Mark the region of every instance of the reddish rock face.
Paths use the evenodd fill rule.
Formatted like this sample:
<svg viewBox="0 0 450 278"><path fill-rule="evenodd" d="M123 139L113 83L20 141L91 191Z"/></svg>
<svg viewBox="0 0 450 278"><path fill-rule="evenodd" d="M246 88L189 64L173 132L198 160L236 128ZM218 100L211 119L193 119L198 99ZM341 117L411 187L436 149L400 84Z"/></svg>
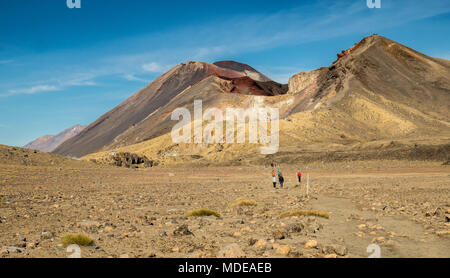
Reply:
<svg viewBox="0 0 450 278"><path fill-rule="evenodd" d="M258 95L262 96L266 95L264 91L258 85L254 80L249 78L250 77L240 77L242 78L237 78L233 80L232 79L233 88L230 93L235 93L249 95Z"/></svg>
<svg viewBox="0 0 450 278"><path fill-rule="evenodd" d="M215 65L206 63L203 63L203 64L205 68L206 75L205 76L215 75L215 76L227 78L238 78L243 76L243 74L234 70L225 68L219 67Z"/></svg>
<svg viewBox="0 0 450 278"><path fill-rule="evenodd" d="M367 38L364 38L364 39L357 43L352 47L346 50L344 50L340 53L337 54L337 60L333 63L336 63L342 58L353 52L353 51L357 49L363 45L364 45L367 40Z"/></svg>
<svg viewBox="0 0 450 278"><path fill-rule="evenodd" d="M233 93L246 95L265 96L271 96L282 95L287 93L287 86L271 81L266 82L262 82L256 81L246 76L242 77L230 79L231 83L231 88L228 92Z"/></svg>
<svg viewBox="0 0 450 278"><path fill-rule="evenodd" d="M216 62L213 64L221 68L228 69L241 73L241 74L249 77L256 81L265 82L272 81L271 79L259 72L255 69L249 65L233 61L218 61L220 62Z"/></svg>
<svg viewBox="0 0 450 278"><path fill-rule="evenodd" d="M246 64L241 63L234 61L228 60L226 61L219 61L214 63L214 65L218 66L218 67L231 69L237 71L243 71L245 70L252 71L256 72L256 70L250 66Z"/></svg>

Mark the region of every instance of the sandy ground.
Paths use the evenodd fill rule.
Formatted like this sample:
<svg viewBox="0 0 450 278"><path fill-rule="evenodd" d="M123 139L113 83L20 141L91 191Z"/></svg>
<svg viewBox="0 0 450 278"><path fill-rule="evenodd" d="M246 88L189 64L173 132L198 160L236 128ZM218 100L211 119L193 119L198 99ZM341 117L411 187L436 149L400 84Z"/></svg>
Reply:
<svg viewBox="0 0 450 278"><path fill-rule="evenodd" d="M95 240L95 246L81 248L81 257L298 257L305 258L328 257L368 257L367 247L374 243L378 245L381 257L450 257L449 217L450 211L450 167L429 163L408 163L395 162L378 164L374 162L373 167L350 165L339 167L324 167L305 170L302 186L295 188L295 168L282 168L287 181L285 189L272 189L270 168L190 168L136 170L106 167L98 169L82 168L34 167L1 165L0 170L0 257L66 257L70 255L61 242L61 236L70 233L83 233ZM299 210L317 210L329 213L330 219L312 216L279 217L281 213ZM186 217L186 212L206 207L219 213L221 217ZM236 206L238 198L256 202L256 206ZM310 195L306 196L306 177L309 173Z"/></svg>

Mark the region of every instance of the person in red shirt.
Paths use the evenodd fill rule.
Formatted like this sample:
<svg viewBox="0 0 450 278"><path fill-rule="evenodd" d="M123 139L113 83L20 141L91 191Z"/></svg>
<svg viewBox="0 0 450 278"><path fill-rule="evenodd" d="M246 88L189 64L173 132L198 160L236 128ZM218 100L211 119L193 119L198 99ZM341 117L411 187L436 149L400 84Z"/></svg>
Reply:
<svg viewBox="0 0 450 278"><path fill-rule="evenodd" d="M299 185L301 182L302 174L300 170L298 170L297 174L298 180Z"/></svg>
<svg viewBox="0 0 450 278"><path fill-rule="evenodd" d="M277 183L275 170L273 170L272 173L273 187L276 188Z"/></svg>

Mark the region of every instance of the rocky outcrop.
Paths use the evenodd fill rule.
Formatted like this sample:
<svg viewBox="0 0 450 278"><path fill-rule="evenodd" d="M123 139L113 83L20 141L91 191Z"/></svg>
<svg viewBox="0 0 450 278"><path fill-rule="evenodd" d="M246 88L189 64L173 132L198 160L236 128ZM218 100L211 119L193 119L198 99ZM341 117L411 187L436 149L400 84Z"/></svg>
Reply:
<svg viewBox="0 0 450 278"><path fill-rule="evenodd" d="M346 56L350 54L357 49L365 44L368 40L372 40L376 37L379 37L375 35L373 35L368 37L367 37L360 41L350 48L346 50L341 51L343 52L337 54L337 60L333 63L336 63L341 59Z"/></svg>
<svg viewBox="0 0 450 278"><path fill-rule="evenodd" d="M136 154L128 153L115 153L112 157L113 165L121 167L134 168L141 166L146 167L153 167L155 163L151 160L144 156L140 156Z"/></svg>
<svg viewBox="0 0 450 278"><path fill-rule="evenodd" d="M288 89L287 86L273 81L262 82L254 80L247 76L243 77L231 79L222 78L229 81L229 83L223 85L222 89L226 92L245 95L266 96L273 96L282 95L286 94Z"/></svg>
<svg viewBox="0 0 450 278"><path fill-rule="evenodd" d="M323 69L319 69L314 71L308 72L302 72L295 75L290 78L289 81L288 87L289 87L288 93L290 94L294 94L302 91L306 89L309 91L314 90L316 89L318 85L317 83L320 75L323 71Z"/></svg>
<svg viewBox="0 0 450 278"><path fill-rule="evenodd" d="M214 65L219 67L221 68L228 69L239 72L246 76L251 78L252 79L257 81L264 82L272 81L271 79L266 76L262 74L252 67L246 64L241 63L233 61L218 61L220 62L215 62Z"/></svg>
<svg viewBox="0 0 450 278"><path fill-rule="evenodd" d="M102 164L106 164L115 166L119 167L130 168L148 168L152 167L157 166L158 163L154 161L149 159L145 156L141 156L136 154L127 152L119 153L112 152L108 158L97 160L95 159L91 159L91 162Z"/></svg>

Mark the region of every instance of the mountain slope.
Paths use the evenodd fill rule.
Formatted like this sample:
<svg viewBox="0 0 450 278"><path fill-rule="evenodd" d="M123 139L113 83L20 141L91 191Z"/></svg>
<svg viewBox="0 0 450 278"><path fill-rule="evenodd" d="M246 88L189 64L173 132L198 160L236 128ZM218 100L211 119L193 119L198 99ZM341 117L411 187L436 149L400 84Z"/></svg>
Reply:
<svg viewBox="0 0 450 278"><path fill-rule="evenodd" d="M338 60L331 66L327 68L322 68L309 73L301 73L292 77L289 83L289 91L300 95L305 99L294 105L292 111L297 112L307 110L318 106L331 104L336 99L331 94L343 93L338 99L350 91L354 93L363 94L368 97L381 96L390 100L414 107L426 113L430 113L441 119L446 119L449 111L450 68L448 63L427 56L386 38L375 35L366 38L348 50L338 55Z"/></svg>
<svg viewBox="0 0 450 278"><path fill-rule="evenodd" d="M10 169L14 166L24 167L35 166L48 168L49 167L59 168L64 167L72 168L73 167L85 167L90 169L97 168L95 164L69 158L62 156L30 149L3 145L0 144L0 167L8 167Z"/></svg>
<svg viewBox="0 0 450 278"><path fill-rule="evenodd" d="M252 79L257 81L264 82L272 81L271 79L264 75L260 73L252 67L246 64L241 63L233 61L218 61L220 62L215 62L214 65L219 66L217 67L228 69L239 72L246 76L250 77Z"/></svg>
<svg viewBox="0 0 450 278"><path fill-rule="evenodd" d="M285 162L299 162L299 158L307 155L346 152L358 158L384 158L395 157L411 159L433 159L440 160L450 156L450 66L447 61L427 56L386 38L375 35L366 38L349 49L338 54L338 59L329 67L323 68L307 73L300 73L289 79L289 93L269 97L265 96L243 95L233 101L225 102L218 98L222 108L229 106L238 106L244 108L255 106L271 106L280 108L281 119L280 126L280 149L278 153L269 157ZM259 154L258 146L250 144L223 144L219 145L173 144L169 134L172 123L168 124L159 137L133 145L129 144L132 140L113 149L117 151L127 151L145 155L163 163L183 163L190 161L225 164L267 160L266 156ZM89 155L87 158L108 160L108 152ZM349 158L349 155L316 155L320 160L328 157ZM172 110L165 108L161 109L169 115ZM184 94L189 94L194 91L187 90Z"/></svg>
<svg viewBox="0 0 450 278"><path fill-rule="evenodd" d="M101 150L114 148L123 145L137 143L154 137L165 131L164 127L170 112L176 107L170 105L179 96L183 97L187 95L189 102L193 100L188 91L196 92L198 83L212 76L222 79L226 83L231 83L226 86L230 93L245 94L255 94L260 95L285 93L287 90L250 67L244 65L227 61L227 67L222 67L212 64L200 62L189 62L185 64L180 64L158 78L143 89L87 127L83 132L66 142L56 149L54 153L70 156L78 157ZM247 78L246 81L255 88L243 91L239 90L240 78ZM208 89L218 92L225 93L223 89L212 87ZM250 75L258 80L250 79ZM185 105L188 101L180 101ZM233 82L239 84L233 86ZM238 88L233 92L234 87ZM239 69L234 70L229 67ZM158 127L158 123L163 126Z"/></svg>
<svg viewBox="0 0 450 278"><path fill-rule="evenodd" d="M25 148L42 151L43 152L51 152L64 142L69 139L79 134L85 127L80 125L76 125L56 135L46 135L39 138L31 142L24 146Z"/></svg>

